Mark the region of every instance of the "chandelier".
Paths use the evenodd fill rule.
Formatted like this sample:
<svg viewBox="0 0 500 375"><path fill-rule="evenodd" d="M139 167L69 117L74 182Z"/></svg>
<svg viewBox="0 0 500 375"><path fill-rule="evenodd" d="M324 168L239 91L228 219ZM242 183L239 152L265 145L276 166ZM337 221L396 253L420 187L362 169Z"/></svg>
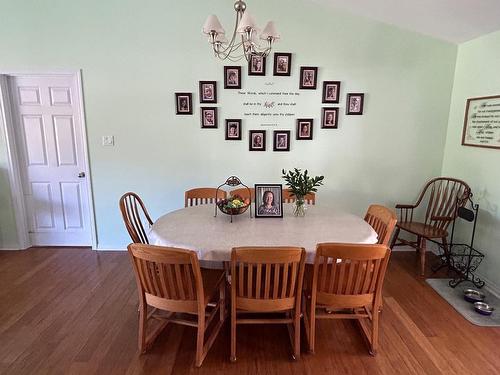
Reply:
<svg viewBox="0 0 500 375"><path fill-rule="evenodd" d="M216 15L209 15L203 27L202 32L207 36L216 57L222 60L239 61L244 57L249 62L251 55L268 56L272 48L273 42L280 38L273 21L268 22L263 31L257 36L259 31L253 18L246 9L246 3L243 1L235 1L234 8L236 12L236 18L234 30L230 41L227 40L224 30ZM264 46L260 46L259 39L266 42Z"/></svg>

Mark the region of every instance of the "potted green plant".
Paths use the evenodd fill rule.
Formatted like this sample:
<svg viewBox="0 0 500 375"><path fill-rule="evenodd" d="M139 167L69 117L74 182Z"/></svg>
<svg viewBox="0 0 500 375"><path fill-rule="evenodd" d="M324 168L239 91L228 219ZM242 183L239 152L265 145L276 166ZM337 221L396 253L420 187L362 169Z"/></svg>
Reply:
<svg viewBox="0 0 500 375"><path fill-rule="evenodd" d="M293 171L282 170L282 176L286 182L286 184L292 196L295 196L294 215L297 216L304 216L305 214L304 197L308 194L317 191L317 187L323 185L324 176L309 177L307 168L303 173L301 169L295 168Z"/></svg>

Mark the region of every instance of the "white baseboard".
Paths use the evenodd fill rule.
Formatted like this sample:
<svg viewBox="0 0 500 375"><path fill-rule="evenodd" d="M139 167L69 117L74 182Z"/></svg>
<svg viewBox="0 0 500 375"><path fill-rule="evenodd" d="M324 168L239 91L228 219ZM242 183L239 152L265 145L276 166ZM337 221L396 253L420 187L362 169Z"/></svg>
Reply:
<svg viewBox="0 0 500 375"><path fill-rule="evenodd" d="M1 247L0 250L1 251L13 251L26 250L24 249L18 248L8 247L10 248L5 248Z"/></svg>
<svg viewBox="0 0 500 375"><path fill-rule="evenodd" d="M103 245L98 245L96 251L127 251L127 249L126 248L118 249L115 245L115 247Z"/></svg>

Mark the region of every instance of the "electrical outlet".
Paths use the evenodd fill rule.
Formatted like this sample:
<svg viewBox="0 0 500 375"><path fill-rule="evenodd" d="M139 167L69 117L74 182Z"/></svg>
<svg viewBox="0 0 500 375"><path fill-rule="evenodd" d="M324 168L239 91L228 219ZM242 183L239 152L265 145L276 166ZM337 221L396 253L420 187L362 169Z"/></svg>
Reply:
<svg viewBox="0 0 500 375"><path fill-rule="evenodd" d="M105 146L114 146L114 136L102 136L102 145Z"/></svg>

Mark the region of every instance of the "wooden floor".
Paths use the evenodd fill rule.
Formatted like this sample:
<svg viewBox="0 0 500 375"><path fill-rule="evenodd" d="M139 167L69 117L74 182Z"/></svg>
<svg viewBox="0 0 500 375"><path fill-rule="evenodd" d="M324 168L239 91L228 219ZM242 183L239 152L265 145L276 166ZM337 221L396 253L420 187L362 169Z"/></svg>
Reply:
<svg viewBox="0 0 500 375"><path fill-rule="evenodd" d="M381 319L380 351L376 357L371 357L356 325L349 321L319 321L316 355L306 353L304 343L302 359L295 362L290 359L290 347L285 326L243 326L238 328L238 362L229 363L229 335L227 323L208 355L201 369L194 368L195 332L191 327L168 326L148 354L140 356L137 351L137 301L136 288L127 252L95 252L85 249L32 249L20 252L0 252L0 373L11 374L188 374L332 374L498 374L500 370L500 328L476 327L465 320L421 279L416 276L417 266L415 253L393 253L384 289L385 303Z"/></svg>

